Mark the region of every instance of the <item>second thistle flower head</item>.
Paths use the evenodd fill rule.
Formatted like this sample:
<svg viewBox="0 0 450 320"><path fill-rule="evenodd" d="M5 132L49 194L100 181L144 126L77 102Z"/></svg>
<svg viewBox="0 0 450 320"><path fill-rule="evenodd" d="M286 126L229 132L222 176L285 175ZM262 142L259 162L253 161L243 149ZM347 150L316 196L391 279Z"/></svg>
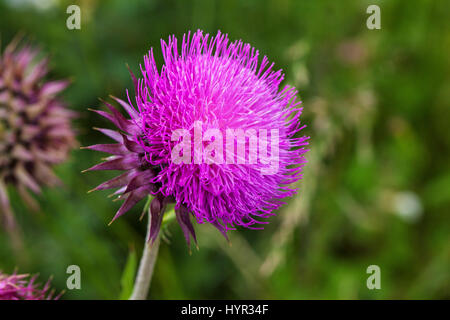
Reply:
<svg viewBox="0 0 450 320"><path fill-rule="evenodd" d="M31 207L35 206L34 200L29 194L27 189L39 194L42 185L52 186L58 184L59 180L52 172L52 166L65 160L69 151L75 144L74 134L70 124L73 113L65 108L61 101L56 95L67 87L68 82L63 80L44 82L43 78L48 72L47 59L34 63L39 51L27 46L17 49L18 37L5 50L0 56L0 212L5 214L7 222L11 223L11 214L6 187L7 183L15 186L22 197Z"/></svg>
<svg viewBox="0 0 450 320"><path fill-rule="evenodd" d="M17 274L15 273L11 275L4 274L0 271L0 300L47 300L58 299L60 295L54 297L54 291L50 289L50 279L43 287L36 283L37 275L31 277L27 274Z"/></svg>
<svg viewBox="0 0 450 320"><path fill-rule="evenodd" d="M156 66L152 48L141 66L142 77L137 80L132 73L136 94L134 101L129 98L127 102L114 98L127 112L131 118L126 118L110 104L105 103L112 113L95 110L115 124L119 131L99 129L118 143L107 145L93 145L90 149L106 152L113 155L104 162L95 166L90 170L124 170L123 174L98 186L96 190L118 188L117 193L126 199L114 218L122 215L143 198L150 194L154 195L150 208L152 222L150 239L156 238L165 208L169 202L174 202L177 219L189 244L190 236L196 237L190 220L191 214L199 223L210 222L225 235L227 230L240 226L254 228L272 215L283 203L283 199L296 193L295 188L288 186L301 178L301 168L305 162L304 156L307 137L297 135L302 128L299 119L301 112L300 102L296 100L297 91L291 86L279 87L284 77L281 70L275 71L266 57L260 58L258 51L241 41L230 42L227 36L219 32L214 38L199 32L184 34L180 50L175 36L170 37L168 42L161 41L164 64L159 72Z"/></svg>

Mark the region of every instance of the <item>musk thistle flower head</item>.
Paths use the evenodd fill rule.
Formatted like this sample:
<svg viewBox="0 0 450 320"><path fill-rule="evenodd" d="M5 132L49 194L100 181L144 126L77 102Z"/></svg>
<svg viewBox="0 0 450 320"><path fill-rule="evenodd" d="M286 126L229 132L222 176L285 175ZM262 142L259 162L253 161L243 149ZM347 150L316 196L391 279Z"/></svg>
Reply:
<svg viewBox="0 0 450 320"><path fill-rule="evenodd" d="M7 184L14 185L25 202L32 208L36 208L36 203L27 190L39 193L42 185L53 186L58 184L59 180L53 173L51 168L54 164L62 162L67 158L69 150L74 146L75 140L69 123L74 113L65 108L63 103L55 96L68 86L68 81L61 80L44 82L43 78L47 73L47 58L34 63L38 51L27 46L17 50L17 38L5 50L0 56L0 209L8 225L13 221L6 188Z"/></svg>
<svg viewBox="0 0 450 320"><path fill-rule="evenodd" d="M59 299L60 295L54 297L54 290L50 290L50 284L51 280L49 279L46 284L42 286L36 283L37 275L31 277L27 274L17 274L15 273L11 275L4 274L0 271L0 300L46 300Z"/></svg>
<svg viewBox="0 0 450 320"><path fill-rule="evenodd" d="M170 37L168 42L161 41L164 64L159 73L151 49L141 65L142 78L137 79L131 72L136 94L133 104L128 93L128 102L113 98L128 112L129 118L124 117L115 107L105 102L111 113L100 110L93 110L111 121L119 130L97 129L117 142L113 144L94 145L87 148L112 154L106 161L87 170L123 170L123 174L98 186L95 190L119 188L115 193L126 200L116 214L113 220L125 213L139 201L150 194L154 196L150 206L151 220L150 240L154 240L158 233L164 211L168 203L174 202L176 217L189 244L191 235L195 241L194 229L190 220L191 215L200 223L210 222L226 236L226 231L239 226L254 228L267 222L261 219L270 217L283 203L283 199L296 193L296 189L289 186L301 178L301 168L305 162L304 155L307 137L297 135L302 128L299 119L302 108L296 98L297 91L291 86L279 87L284 77L282 70L274 71L266 56L259 60L259 52L241 41L230 42L227 36L219 32L213 38L198 31L183 36L180 51L175 36Z"/></svg>

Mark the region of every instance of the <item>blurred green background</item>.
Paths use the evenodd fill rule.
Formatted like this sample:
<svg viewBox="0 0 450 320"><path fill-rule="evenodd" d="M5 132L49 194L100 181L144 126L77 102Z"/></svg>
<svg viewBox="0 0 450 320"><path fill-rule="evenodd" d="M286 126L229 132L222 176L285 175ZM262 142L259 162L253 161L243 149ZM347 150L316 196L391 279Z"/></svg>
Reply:
<svg viewBox="0 0 450 320"><path fill-rule="evenodd" d="M124 98L126 88L133 89L126 63L137 73L144 54L154 46L157 62L161 64L160 39L200 28L213 34L219 29L234 39L242 39L256 47L286 72L286 82L299 88L304 107L303 122L309 125L303 132L311 137L304 179L299 183L299 195L291 199L263 231L240 230L230 233L231 247L215 229L208 225L196 225L200 249L189 256L180 228L175 224L168 227L170 243L162 244L149 297L155 299L379 299L383 298L414 299L450 298L450 133L450 4L449 0L387 1L297 1L291 0L199 1L118 1L0 0L0 31L3 47L19 32L51 56L49 79L71 78L73 82L63 95L69 107L81 114L74 124L81 146L108 141L93 126L112 127L86 108L99 106L98 97L106 98L111 94ZM42 281L53 274L53 284L59 290L66 288L66 267L75 263L81 267L81 290L67 290L64 299L107 299L120 297L126 261L131 271L142 249L147 223L138 221L143 202L108 228L108 223L120 205L107 197L108 191L87 194L88 190L112 176L112 172L80 174L82 170L98 162L103 154L82 150L74 150L69 161L55 169L65 184L64 188L46 190L38 199L42 211L33 213L25 207L14 190L10 189L13 207L22 230L26 250L15 252L5 232L0 232L0 270L10 273L16 268L23 273L39 273ZM81 30L66 29L66 7L77 3L81 8ZM368 30L366 9L372 3L381 7L381 30ZM381 267L381 290L368 290L366 268L374 264Z"/></svg>

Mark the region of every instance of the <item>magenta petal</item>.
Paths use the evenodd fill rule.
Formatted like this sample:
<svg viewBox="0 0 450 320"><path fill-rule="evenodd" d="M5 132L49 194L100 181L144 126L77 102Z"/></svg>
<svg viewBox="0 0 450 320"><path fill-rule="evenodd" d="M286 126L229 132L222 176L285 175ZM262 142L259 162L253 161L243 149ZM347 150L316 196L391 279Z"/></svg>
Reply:
<svg viewBox="0 0 450 320"><path fill-rule="evenodd" d="M152 183L151 179L155 177L154 173L150 170L145 170L147 171L138 172L134 177L128 184L126 189L123 193L127 193L139 188L144 185L148 185Z"/></svg>
<svg viewBox="0 0 450 320"><path fill-rule="evenodd" d="M92 190L102 190L116 188L122 187L127 185L130 180L130 178L137 174L133 171L128 171L112 179L101 184Z"/></svg>
<svg viewBox="0 0 450 320"><path fill-rule="evenodd" d="M133 154L111 160L101 163L90 168L85 171L104 170L127 170L132 169L138 166L139 164L139 159L136 155Z"/></svg>
<svg viewBox="0 0 450 320"><path fill-rule="evenodd" d="M128 211L135 205L149 194L148 189L145 187L138 189L133 192L129 193L125 201L119 209L118 211L111 222L112 222L122 215Z"/></svg>
<svg viewBox="0 0 450 320"><path fill-rule="evenodd" d="M165 208L162 204L161 200L157 197L154 197L150 205L150 211L151 219L149 236L147 240L147 241L151 241L153 243L156 239L159 233L164 213Z"/></svg>
<svg viewBox="0 0 450 320"><path fill-rule="evenodd" d="M101 110L93 109L89 109L89 110L98 114L102 116L110 121L114 124L120 129L121 129L118 124L117 121L114 116L110 114L107 112Z"/></svg>
<svg viewBox="0 0 450 320"><path fill-rule="evenodd" d="M97 151L104 152L116 155L123 155L127 153L127 149L125 148L123 144L99 144L90 146L83 148Z"/></svg>
<svg viewBox="0 0 450 320"><path fill-rule="evenodd" d="M213 221L215 222L211 222L212 225L220 231L227 241L229 241L229 239L227 233L226 228L219 223L218 221Z"/></svg>
<svg viewBox="0 0 450 320"><path fill-rule="evenodd" d="M176 216L176 218L182 230L187 243L188 247L190 247L190 237L191 235L195 242L197 245L197 241L195 231L190 219L190 216L188 210L183 206L179 207L181 208L175 210Z"/></svg>
<svg viewBox="0 0 450 320"><path fill-rule="evenodd" d="M139 115L135 109L130 105L124 101L116 97L112 96L111 97L116 101L125 109L132 119L138 119L139 117Z"/></svg>
<svg viewBox="0 0 450 320"><path fill-rule="evenodd" d="M126 119L116 108L104 100L103 102L108 108L112 113L112 115L105 113L110 116L103 115L109 118L108 119L112 118L114 120L111 120L119 129L130 134L134 134L139 132L139 128L131 121Z"/></svg>
<svg viewBox="0 0 450 320"><path fill-rule="evenodd" d="M144 149L137 143L128 139L125 135L122 135L123 139L123 143L126 148L127 149L132 152L137 153L144 153Z"/></svg>
<svg viewBox="0 0 450 320"><path fill-rule="evenodd" d="M123 139L122 140L122 135L118 132L113 130L102 128L93 128L96 130L101 132L107 136L120 143L122 143Z"/></svg>
<svg viewBox="0 0 450 320"><path fill-rule="evenodd" d="M138 81L128 65L127 64L127 68L129 72L133 82L134 90L135 88L135 92L137 95L138 89ZM131 113L130 116L132 116Z"/></svg>

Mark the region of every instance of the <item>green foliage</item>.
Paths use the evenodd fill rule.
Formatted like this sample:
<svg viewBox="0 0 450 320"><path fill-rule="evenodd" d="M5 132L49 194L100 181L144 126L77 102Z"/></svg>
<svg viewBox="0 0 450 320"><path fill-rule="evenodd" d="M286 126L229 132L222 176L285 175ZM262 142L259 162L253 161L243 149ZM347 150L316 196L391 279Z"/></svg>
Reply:
<svg viewBox="0 0 450 320"><path fill-rule="evenodd" d="M303 122L309 125L303 133L311 137L303 179L299 185L299 194L288 202L262 231L241 230L230 233L232 247L212 226L195 224L200 249L190 256L181 231L176 223L169 224L164 232L171 244L162 243L150 294L151 299L201 299L242 298L307 299L450 298L450 243L449 239L450 211L450 104L450 51L449 0L377 1L381 9L381 30L368 30L366 9L373 1L245 0L139 1L48 1L53 4L46 8L26 4L46 2L0 0L0 35L4 47L19 31L51 55L49 79L72 78L72 85L63 94L68 106L80 114L75 124L81 146L109 141L91 127L110 127L107 122L86 109L99 106L98 97L107 99L110 94L126 99L125 88L133 89L125 63L138 75L143 56L153 45L157 63L162 64L159 39L199 28L211 33L220 30L252 44L287 73L285 82L299 88L304 107ZM14 250L6 233L0 231L0 269L11 273L17 266L20 272L40 273L43 279L53 274L56 288L65 289L67 265L75 264L81 267L82 290L67 290L64 299L102 299L127 298L146 234L146 220L138 221L145 201L107 227L120 203L110 201L107 190L86 194L94 186L111 177L112 173L79 173L101 160L102 154L85 150L74 150L69 161L55 169L66 187L46 190L37 199L42 207L40 212L32 213L11 189L12 204L22 231L24 250ZM82 7L82 30L69 31L66 27L66 7L75 2ZM381 290L368 290L366 268L373 263L381 267Z"/></svg>
<svg viewBox="0 0 450 320"><path fill-rule="evenodd" d="M136 252L134 249L130 249L130 251L121 279L121 292L119 298L121 300L128 300L132 293L135 280L136 273L137 267L137 262L138 260Z"/></svg>

